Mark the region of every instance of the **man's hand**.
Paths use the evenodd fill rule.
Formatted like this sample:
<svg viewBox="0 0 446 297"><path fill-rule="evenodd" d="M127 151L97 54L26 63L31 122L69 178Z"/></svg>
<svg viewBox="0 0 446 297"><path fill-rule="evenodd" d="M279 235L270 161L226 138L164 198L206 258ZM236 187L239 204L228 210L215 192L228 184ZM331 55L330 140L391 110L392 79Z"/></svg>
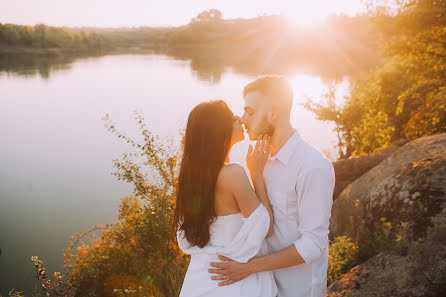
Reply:
<svg viewBox="0 0 446 297"><path fill-rule="evenodd" d="M221 280L218 284L219 286L223 286L231 284L243 279L254 273L284 268L299 265L305 263L304 260L296 249L295 245L291 243L291 245L279 251L266 255L252 258L246 263L239 263L227 257L219 255L219 260L229 261L225 263L219 262L211 262L210 265L218 269L208 269L208 272L218 274L217 276L212 276L211 280Z"/></svg>
<svg viewBox="0 0 446 297"><path fill-rule="evenodd" d="M220 274L217 276L212 276L211 279L214 280L224 280L218 283L219 286L223 286L232 284L245 278L254 273L249 263L240 263L233 260L227 257L219 255L219 259L225 261L230 261L226 263L216 262L211 262L210 265L219 269L213 269L211 268L207 271L211 273Z"/></svg>

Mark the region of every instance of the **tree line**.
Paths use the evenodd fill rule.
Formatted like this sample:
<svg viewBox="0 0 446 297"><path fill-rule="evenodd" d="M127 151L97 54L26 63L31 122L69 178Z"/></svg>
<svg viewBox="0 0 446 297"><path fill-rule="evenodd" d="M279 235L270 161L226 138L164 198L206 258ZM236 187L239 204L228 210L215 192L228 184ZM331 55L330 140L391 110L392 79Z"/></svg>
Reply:
<svg viewBox="0 0 446 297"><path fill-rule="evenodd" d="M25 48L37 50L42 49L56 48L61 49L84 50L94 49L101 50L109 46L108 42L104 35L92 30L79 30L47 26L43 24L38 24L34 26L26 26L10 24L0 24L0 49L10 49Z"/></svg>
<svg viewBox="0 0 446 297"><path fill-rule="evenodd" d="M156 50L179 58L192 59L211 59L219 65L232 66L245 74L274 73L285 73L292 68L298 68L303 65L318 71L326 71L332 67L336 73L349 72L366 68L376 64L378 58L376 52L375 37L368 24L368 15L350 17L343 15L331 15L326 22L312 28L301 28L280 15L266 15L248 19L224 19L219 10L211 9L200 13L186 25L175 27L103 28L66 28L52 27L41 24L33 26L24 26L9 24L0 24L0 53L6 50L10 53L28 51L38 52L47 49L58 49L75 51L96 50L119 50L145 49ZM199 65L204 61L198 61Z"/></svg>

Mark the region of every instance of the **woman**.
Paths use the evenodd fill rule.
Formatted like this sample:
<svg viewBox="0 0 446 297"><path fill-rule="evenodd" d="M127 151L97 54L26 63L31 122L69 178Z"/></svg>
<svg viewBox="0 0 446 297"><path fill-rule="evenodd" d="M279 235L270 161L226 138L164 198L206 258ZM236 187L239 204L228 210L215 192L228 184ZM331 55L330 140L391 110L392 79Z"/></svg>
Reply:
<svg viewBox="0 0 446 297"><path fill-rule="evenodd" d="M229 163L229 152L234 144L244 139L243 131L238 116L236 118L223 100L202 102L192 110L188 119L183 146L183 153L176 194L175 225L178 229L177 235L178 243L183 252L192 255L179 297L219 296L244 297L274 297L277 293L277 288L271 271L254 274L238 282L225 286L218 286L218 281L212 279L208 270L211 261L219 261L218 255L223 255L240 262L246 262L252 257L266 253L264 239L273 233L273 216L263 179L263 170L269 155L269 137L265 136L258 140L253 152L251 145L247 157L247 162L255 188L255 192L242 166L236 163Z"/></svg>

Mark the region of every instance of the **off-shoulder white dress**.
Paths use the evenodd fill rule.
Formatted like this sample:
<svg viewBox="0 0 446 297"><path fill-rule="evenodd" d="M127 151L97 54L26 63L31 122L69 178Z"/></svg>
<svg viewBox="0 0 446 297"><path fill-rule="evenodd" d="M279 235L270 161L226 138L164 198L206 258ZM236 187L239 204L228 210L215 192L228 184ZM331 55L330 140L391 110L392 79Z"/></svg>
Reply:
<svg viewBox="0 0 446 297"><path fill-rule="evenodd" d="M218 255L226 256L233 259L238 262L245 263L253 257L266 254L268 251L264 240L269 228L270 219L267 210L261 203L256 209L248 218L244 218L240 213L224 216L218 216L214 222L210 227L210 241L205 247L201 248L195 246L191 246L184 236L184 231L180 230L176 233L179 246L185 254L191 254L191 260L186 273L181 290L180 297L275 297L277 294L277 289L273 274L271 271L257 273L235 283L225 286L218 286L219 281L211 279L212 274L207 271L210 267L210 262L222 262L218 259Z"/></svg>

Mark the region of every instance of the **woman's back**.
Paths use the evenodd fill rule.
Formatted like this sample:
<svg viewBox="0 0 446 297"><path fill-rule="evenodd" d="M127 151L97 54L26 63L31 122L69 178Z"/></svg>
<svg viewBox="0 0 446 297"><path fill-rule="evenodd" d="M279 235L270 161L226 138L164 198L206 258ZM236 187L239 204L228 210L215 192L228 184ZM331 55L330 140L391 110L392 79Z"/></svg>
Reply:
<svg viewBox="0 0 446 297"><path fill-rule="evenodd" d="M229 184L224 184L226 175L231 174L231 167L240 165L227 164L224 168L217 182L215 200L217 216L209 228L210 234L210 240L204 248L190 247L184 238L178 237L181 248L187 253L191 254L191 260L183 282L180 297L221 297L225 296L238 297L274 297L277 291L272 272L263 272L252 275L238 282L225 286L218 286L218 281L210 279L212 275L208 271L211 262L220 262L217 251L225 252L227 257L236 256L248 259L256 255L267 254L266 245L263 241L269 225L269 216L262 204L248 217L244 218L238 207L237 202L230 192L225 190L231 188ZM217 215L221 213L230 213L226 215Z"/></svg>
<svg viewBox="0 0 446 297"><path fill-rule="evenodd" d="M236 167L241 167L241 165L237 163L230 163L228 164L224 164L220 171L216 181L214 199L214 209L216 216L220 216L222 217L233 214L240 213L240 208L238 204L236 199L232 193L231 189L233 188L231 183L233 182L229 177L233 174Z"/></svg>
<svg viewBox="0 0 446 297"><path fill-rule="evenodd" d="M210 238L207 246L226 247L234 239L243 224L243 217L239 210L235 199L228 190L229 188L224 183L224 175L229 174L230 166L224 165L217 180L215 198L214 203L217 216L209 228ZM186 274L184 279L180 297L201 296L236 296L234 290L239 291L238 285L234 286L218 287L218 282L210 279L211 274L209 274L208 269L210 267L209 263L215 261L219 261L217 255L213 254L198 253L191 256L191 260Z"/></svg>

